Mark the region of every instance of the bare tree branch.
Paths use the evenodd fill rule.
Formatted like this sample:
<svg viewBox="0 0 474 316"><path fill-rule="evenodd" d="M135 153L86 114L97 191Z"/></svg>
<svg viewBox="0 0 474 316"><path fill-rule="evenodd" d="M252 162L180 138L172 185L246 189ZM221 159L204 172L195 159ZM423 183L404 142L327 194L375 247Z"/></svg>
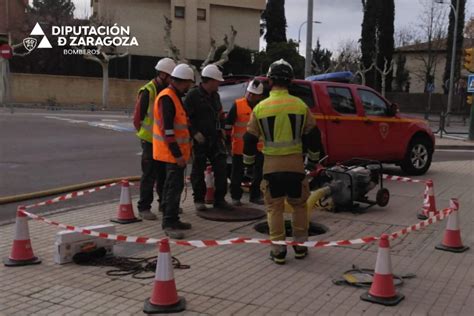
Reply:
<svg viewBox="0 0 474 316"><path fill-rule="evenodd" d="M165 34L164 38L166 45L168 49L168 56L177 61L186 62L187 64L187 61L181 59L180 54L180 50L176 47L172 41L171 37L172 21L171 19L164 15L165 23Z"/></svg>
<svg viewBox="0 0 474 316"><path fill-rule="evenodd" d="M201 69L208 65L210 62L214 60L216 51L216 42L211 36L210 45L210 49L208 53L207 57L201 65Z"/></svg>
<svg viewBox="0 0 474 316"><path fill-rule="evenodd" d="M222 66L224 64L228 61L230 52L234 49L235 44L235 40L237 33L237 32L231 24L231 34L229 39L228 40L227 35L224 40L226 48L226 49L222 54L220 60L219 60L213 64L218 66Z"/></svg>

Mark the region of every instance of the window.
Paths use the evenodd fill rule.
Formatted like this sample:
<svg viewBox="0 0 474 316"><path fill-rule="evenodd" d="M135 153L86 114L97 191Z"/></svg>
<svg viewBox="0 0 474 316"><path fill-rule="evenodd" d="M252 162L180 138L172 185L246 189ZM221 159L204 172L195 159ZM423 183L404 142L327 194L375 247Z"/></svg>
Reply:
<svg viewBox="0 0 474 316"><path fill-rule="evenodd" d="M197 11L197 19L203 21L207 20L206 19L206 9L202 9L198 8Z"/></svg>
<svg viewBox="0 0 474 316"><path fill-rule="evenodd" d="M314 100L312 91L310 85L307 85L292 83L289 88L289 93L303 100L310 109L314 106Z"/></svg>
<svg viewBox="0 0 474 316"><path fill-rule="evenodd" d="M359 89L358 92L360 98L364 108L366 115L370 115L381 116L387 115L388 109L386 102L377 95L371 91Z"/></svg>
<svg viewBox="0 0 474 316"><path fill-rule="evenodd" d="M356 109L354 101L352 97L350 89L346 88L336 87L328 87L327 89L330 97L333 108L338 112L342 114L356 114Z"/></svg>
<svg viewBox="0 0 474 316"><path fill-rule="evenodd" d="M184 18L185 16L185 7L179 6L175 6L175 18Z"/></svg>

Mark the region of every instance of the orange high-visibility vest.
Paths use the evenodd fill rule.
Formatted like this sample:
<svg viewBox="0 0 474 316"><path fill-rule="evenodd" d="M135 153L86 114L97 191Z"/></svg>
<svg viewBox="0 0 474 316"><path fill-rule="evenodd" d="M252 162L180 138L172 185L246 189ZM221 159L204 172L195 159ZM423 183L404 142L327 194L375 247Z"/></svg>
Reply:
<svg viewBox="0 0 474 316"><path fill-rule="evenodd" d="M191 140L188 128L188 123L187 116L180 98L176 94L174 90L170 88L166 88L160 92L155 101L154 106L153 147L153 159L170 163L176 163L176 160L169 148L165 138L165 131L160 109L160 100L163 96L167 96L172 99L175 109L174 127L175 139L178 144L184 159L187 161L190 157L191 151Z"/></svg>
<svg viewBox="0 0 474 316"><path fill-rule="evenodd" d="M242 98L235 101L237 113L236 118L232 130L232 153L235 155L243 155L243 150L244 145L243 136L247 130L247 126L252 110L246 98ZM260 140L257 147L260 152L262 148L263 144Z"/></svg>

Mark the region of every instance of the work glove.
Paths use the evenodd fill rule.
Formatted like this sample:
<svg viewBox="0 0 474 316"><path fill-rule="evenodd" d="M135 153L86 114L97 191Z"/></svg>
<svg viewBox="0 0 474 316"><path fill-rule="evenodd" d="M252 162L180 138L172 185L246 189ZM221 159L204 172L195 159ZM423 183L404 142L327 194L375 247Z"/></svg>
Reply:
<svg viewBox="0 0 474 316"><path fill-rule="evenodd" d="M206 139L202 133L198 132L194 135L193 139L194 138L198 143L199 144L203 144L205 143Z"/></svg>

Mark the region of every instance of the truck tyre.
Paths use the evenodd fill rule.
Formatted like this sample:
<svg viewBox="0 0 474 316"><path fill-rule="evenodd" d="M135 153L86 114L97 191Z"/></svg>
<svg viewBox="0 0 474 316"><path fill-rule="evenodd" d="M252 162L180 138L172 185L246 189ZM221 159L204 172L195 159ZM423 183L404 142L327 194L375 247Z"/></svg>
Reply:
<svg viewBox="0 0 474 316"><path fill-rule="evenodd" d="M422 175L426 173L430 166L432 161L433 151L432 145L430 141L424 137L414 137L410 142L404 159L400 165L401 169L406 173L410 175Z"/></svg>

